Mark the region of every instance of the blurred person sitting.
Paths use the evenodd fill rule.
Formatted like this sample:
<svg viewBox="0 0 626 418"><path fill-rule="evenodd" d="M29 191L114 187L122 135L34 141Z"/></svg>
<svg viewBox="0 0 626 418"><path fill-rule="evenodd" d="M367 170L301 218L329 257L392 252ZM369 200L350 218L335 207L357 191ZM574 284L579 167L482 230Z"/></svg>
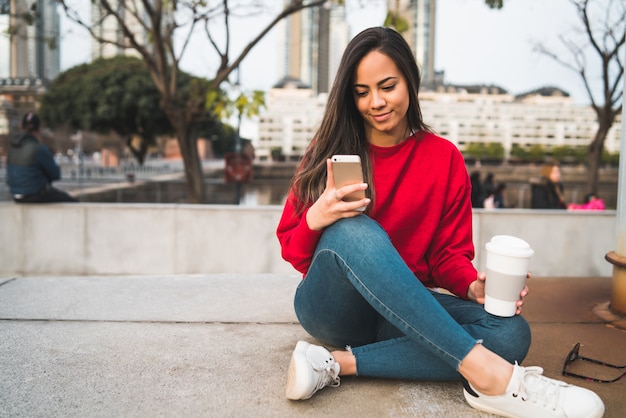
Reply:
<svg viewBox="0 0 626 418"><path fill-rule="evenodd" d="M537 183L532 185L531 207L534 209L566 209L566 205L564 195L563 186L560 181L561 175L560 167L558 163L553 162L544 164L541 169L541 180Z"/></svg>
<svg viewBox="0 0 626 418"><path fill-rule="evenodd" d="M498 208L499 209L504 208L506 207L504 195L504 191L506 188L506 184L503 182L499 182L501 183L498 183L495 189L493 196L493 202L494 208Z"/></svg>
<svg viewBox="0 0 626 418"><path fill-rule="evenodd" d="M14 201L20 203L78 202L75 198L65 192L52 187L51 183L61 177L61 169L56 163L50 150L40 142L40 120L37 114L30 112L23 116L21 126L23 133L11 139L8 154L6 167L7 175L6 180Z"/></svg>
<svg viewBox="0 0 626 418"><path fill-rule="evenodd" d="M504 191L506 187L505 183L500 182L484 200L483 207L486 209L499 209L505 207L504 195Z"/></svg>
<svg viewBox="0 0 626 418"><path fill-rule="evenodd" d="M605 210L605 204L603 200L593 193L588 193L585 198L585 203L581 204L572 203L567 206L568 210Z"/></svg>

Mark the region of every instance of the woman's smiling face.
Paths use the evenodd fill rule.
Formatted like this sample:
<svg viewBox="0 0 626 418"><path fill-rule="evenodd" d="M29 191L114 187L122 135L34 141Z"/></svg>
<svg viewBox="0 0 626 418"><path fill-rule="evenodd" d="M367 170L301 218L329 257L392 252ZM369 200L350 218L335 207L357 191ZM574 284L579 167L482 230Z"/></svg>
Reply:
<svg viewBox="0 0 626 418"><path fill-rule="evenodd" d="M410 102L406 80L397 67L394 61L386 55L375 50L365 56L357 66L354 87L354 95L357 108L363 117L368 141L374 145L385 146L391 146L400 143L410 134L406 116Z"/></svg>

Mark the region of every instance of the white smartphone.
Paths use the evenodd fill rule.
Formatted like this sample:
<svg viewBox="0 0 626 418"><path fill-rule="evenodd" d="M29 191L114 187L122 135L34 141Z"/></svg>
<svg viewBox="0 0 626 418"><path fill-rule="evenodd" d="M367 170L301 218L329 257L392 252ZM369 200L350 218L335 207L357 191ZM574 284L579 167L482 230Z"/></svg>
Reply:
<svg viewBox="0 0 626 418"><path fill-rule="evenodd" d="M335 186L337 188L352 184L363 183L363 175L360 157L357 155L332 155L331 160L333 169ZM365 190L359 190L344 196L343 200L348 201L355 201L365 199ZM364 210L364 208L358 210Z"/></svg>

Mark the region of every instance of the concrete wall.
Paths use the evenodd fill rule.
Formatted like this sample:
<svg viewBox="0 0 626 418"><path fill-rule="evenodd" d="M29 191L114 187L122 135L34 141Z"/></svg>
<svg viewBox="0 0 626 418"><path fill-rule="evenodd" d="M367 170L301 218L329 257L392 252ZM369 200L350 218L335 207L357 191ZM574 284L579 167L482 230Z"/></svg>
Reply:
<svg viewBox="0 0 626 418"><path fill-rule="evenodd" d="M275 232L282 208L278 206L248 207L216 205L138 204L78 204L22 205L3 202L0 206L0 276L64 275L139 275L233 273L294 273L292 267L282 260ZM479 269L484 270L484 246L493 234L512 234L527 240L535 250L530 269L534 276L612 276L612 266L604 260L604 255L616 246L616 211L606 211L598 213L530 210L509 210L491 211L479 210L474 213L474 237L477 253L475 264Z"/></svg>

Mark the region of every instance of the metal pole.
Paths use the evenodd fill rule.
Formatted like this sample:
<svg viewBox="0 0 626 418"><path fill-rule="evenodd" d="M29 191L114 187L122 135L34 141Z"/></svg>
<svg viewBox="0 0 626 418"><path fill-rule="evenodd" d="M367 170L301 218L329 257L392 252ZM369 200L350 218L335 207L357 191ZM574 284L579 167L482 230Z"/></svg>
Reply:
<svg viewBox="0 0 626 418"><path fill-rule="evenodd" d="M612 287L610 307L611 310L621 314L626 314L626 206L626 114L625 100L626 88L626 72L624 75L624 86L622 94L622 112L619 166L616 222L617 238L617 250L609 252L605 257L613 266ZM624 51L626 59L626 47Z"/></svg>
<svg viewBox="0 0 626 418"><path fill-rule="evenodd" d="M626 207L624 207L626 202L626 115L625 97L626 91L626 72L624 75L624 86L622 94L622 116L621 127L620 150L619 164L618 185L617 210L616 224L618 233L617 238L617 254L623 257L626 257ZM624 50L626 58L626 47Z"/></svg>
<svg viewBox="0 0 626 418"><path fill-rule="evenodd" d="M236 139L235 150L236 153L239 154L241 153L241 148L242 148L241 144L240 131L242 114L241 116L241 110L237 108L238 114L238 119ZM241 73L240 67L237 67L237 77L236 84L239 95L242 91L240 81L240 71Z"/></svg>
<svg viewBox="0 0 626 418"><path fill-rule="evenodd" d="M236 153L238 159L241 158L242 148L240 133L242 114L241 110L237 108L238 115L238 119L236 133L235 153ZM240 180L236 180L236 204L239 205L241 201L241 190L242 186ZM241 94L240 74L241 70L240 67L237 67L237 75L236 86L238 86L238 93ZM236 100L239 98L237 96Z"/></svg>
<svg viewBox="0 0 626 418"><path fill-rule="evenodd" d="M623 113L622 118L622 130L620 150L619 175L618 178L618 196L616 220L617 238L617 253L621 256L626 257L626 209L625 205L626 201L626 190L624 190L626 186L626 136L624 132L626 128L626 123L624 123L624 119L626 119L626 113Z"/></svg>

